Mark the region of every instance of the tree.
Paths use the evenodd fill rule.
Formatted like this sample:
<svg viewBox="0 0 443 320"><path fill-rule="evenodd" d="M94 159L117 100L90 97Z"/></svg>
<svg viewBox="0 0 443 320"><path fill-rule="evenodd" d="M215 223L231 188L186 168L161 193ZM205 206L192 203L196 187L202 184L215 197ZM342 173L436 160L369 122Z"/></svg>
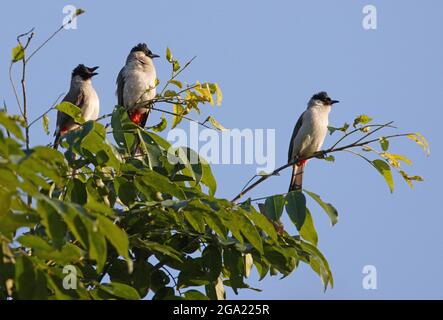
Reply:
<svg viewBox="0 0 443 320"><path fill-rule="evenodd" d="M292 164L287 164L269 174L255 177L233 201L216 197L217 183L206 160L188 147L174 148L158 134L168 128L167 118L163 117L160 123L147 129L133 124L121 106L116 106L112 114L103 116L96 122L82 120L78 107L65 102L54 106L33 122L28 120L26 94L26 66L30 59L46 42L28 55L27 51L33 35L32 31L18 37L19 44L13 51L10 73L16 63L22 63L21 100L12 79L20 115L9 115L6 109L0 115L0 299L141 299L152 291L154 299L225 299L225 287L231 287L236 294L239 289L253 289L245 282L252 268L256 269L262 279L270 275L289 275L301 263L306 263L320 276L325 289L333 284L333 277L327 261L317 247L318 237L305 195L314 200L329 216L333 225L337 222L337 210L315 193L306 190L270 196L260 199L238 202L248 191ZM343 133L335 145L309 157L332 161L334 152L346 151L363 158L381 173L393 192L392 167L412 186L412 182L423 180L418 176L410 176L401 168L400 163L411 164L406 157L388 152L391 139L405 136L419 144L428 152L427 141L419 134L399 134L372 138L375 133L392 127L392 123L377 125L366 114L355 118L352 129L346 124L339 128L330 127L330 133ZM165 57L171 65L171 76L149 108L172 116L172 129L182 120L193 121L216 130L224 130L223 126L210 116L203 123L193 119L188 115L197 112L207 104L221 104L222 96L219 86L210 82L187 85L178 79L193 59L182 66L167 48ZM62 142L64 153L42 145L30 146L29 128L42 118L43 129L48 133L48 112L57 109L71 116L81 125L79 129L68 133ZM299 234L289 235L280 221L284 209L296 226ZM354 150L359 147L378 156L374 161ZM352 144L340 146L343 140L361 134ZM141 154L134 155L132 151L138 142L141 147ZM380 143L381 152L376 150L373 143ZM258 200L266 200L257 207L253 206Z"/></svg>

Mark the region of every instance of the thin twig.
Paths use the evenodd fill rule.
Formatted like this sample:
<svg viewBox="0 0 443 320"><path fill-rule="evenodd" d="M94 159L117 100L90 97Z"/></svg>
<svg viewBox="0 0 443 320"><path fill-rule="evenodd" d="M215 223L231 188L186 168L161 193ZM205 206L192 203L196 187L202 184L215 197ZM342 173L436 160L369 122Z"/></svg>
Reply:
<svg viewBox="0 0 443 320"><path fill-rule="evenodd" d="M42 114L31 122L30 123L28 127L30 128L32 125L38 121L47 114L54 109L54 108L57 104L60 98L65 95L65 93L61 93L63 94L60 94L49 109L48 109Z"/></svg>
<svg viewBox="0 0 443 320"><path fill-rule="evenodd" d="M335 147L341 142L349 136L359 131L362 131L362 129L373 127L382 127L397 128L395 127L390 125L384 124L375 124L373 125L367 125L353 130L348 132L335 143L331 148L333 148Z"/></svg>
<svg viewBox="0 0 443 320"><path fill-rule="evenodd" d="M26 63L39 51L50 41L60 32L68 25L72 23L74 19L78 18L78 14L74 14L73 17L61 26L52 34L39 46L33 51L25 61Z"/></svg>
<svg viewBox="0 0 443 320"><path fill-rule="evenodd" d="M10 63L9 72L9 80L12 87L17 104L20 112L23 117L24 117L24 113L21 105L17 90L15 86L14 81L12 75L12 68L14 64L14 62L12 62Z"/></svg>
<svg viewBox="0 0 443 320"><path fill-rule="evenodd" d="M179 75L198 57L196 56L195 56L189 60L184 66L184 67L177 71L179 72L175 73L173 71L173 73L171 77L166 83L165 85L161 91L160 95L162 95L170 83L170 81L174 80Z"/></svg>

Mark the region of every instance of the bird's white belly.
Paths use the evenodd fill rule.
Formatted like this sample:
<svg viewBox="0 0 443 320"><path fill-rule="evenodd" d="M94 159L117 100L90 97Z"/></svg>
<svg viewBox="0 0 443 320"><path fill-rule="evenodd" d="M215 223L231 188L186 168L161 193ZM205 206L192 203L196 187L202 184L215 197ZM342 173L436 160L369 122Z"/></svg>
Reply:
<svg viewBox="0 0 443 320"><path fill-rule="evenodd" d="M303 119L303 124L297 137L294 144L294 155L297 155L301 157L310 155L316 152L321 150L324 141L327 134L328 129L328 114L316 112L312 110L312 112L307 115L305 119Z"/></svg>
<svg viewBox="0 0 443 320"><path fill-rule="evenodd" d="M155 82L155 74L147 73L133 70L132 72L128 72L125 77L125 83L123 95L123 98L127 107L132 107L136 104L142 102L153 99L156 95Z"/></svg>
<svg viewBox="0 0 443 320"><path fill-rule="evenodd" d="M99 99L97 94L94 89L90 89L88 93L87 92L87 97L82 108L82 117L87 121L91 120L95 120L98 118L99 112Z"/></svg>

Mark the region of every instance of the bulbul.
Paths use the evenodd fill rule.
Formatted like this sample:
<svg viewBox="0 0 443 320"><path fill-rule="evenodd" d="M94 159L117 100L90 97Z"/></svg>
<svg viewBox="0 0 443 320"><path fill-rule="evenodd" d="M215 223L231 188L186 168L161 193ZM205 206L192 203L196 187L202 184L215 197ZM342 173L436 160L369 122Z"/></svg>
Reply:
<svg viewBox="0 0 443 320"><path fill-rule="evenodd" d="M295 126L290 142L288 156L288 163L290 163L304 157L311 155L316 152L321 150L325 138L328 131L329 115L332 106L340 101L331 99L326 92L320 92L316 94L309 100L307 109L302 113ZM303 160L296 163L293 167L289 191L300 190L302 187L303 173L307 160Z"/></svg>
<svg viewBox="0 0 443 320"><path fill-rule="evenodd" d="M80 63L72 72L70 88L69 91L62 101L70 102L80 108L82 112L82 116L86 121L91 120L96 120L99 113L99 98L92 84L92 78L99 73L94 72L100 67L87 67ZM62 112L58 111L56 129L55 133L54 148L57 149L60 141L61 136L65 135L69 131L75 129L80 126L74 121L73 118Z"/></svg>
<svg viewBox="0 0 443 320"><path fill-rule="evenodd" d="M126 63L119 73L117 79L117 90L116 94L118 99L118 105L122 106L126 109L131 120L136 124L142 127L145 126L150 110L145 103L154 98L156 94L156 70L152 59L159 57L159 55L153 54L145 43L141 43L132 48L127 58ZM143 103L142 107L139 103Z"/></svg>

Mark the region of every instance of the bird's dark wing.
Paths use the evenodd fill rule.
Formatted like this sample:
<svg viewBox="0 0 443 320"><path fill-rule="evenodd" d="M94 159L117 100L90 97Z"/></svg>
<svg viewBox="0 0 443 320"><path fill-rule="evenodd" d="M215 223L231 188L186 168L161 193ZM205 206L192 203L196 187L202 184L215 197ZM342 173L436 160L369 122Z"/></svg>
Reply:
<svg viewBox="0 0 443 320"><path fill-rule="evenodd" d="M297 135L302 125L303 121L304 111L299 118L295 126L290 142L288 154L288 163L292 161L293 159L292 160L293 145L295 138Z"/></svg>
<svg viewBox="0 0 443 320"><path fill-rule="evenodd" d="M123 74L123 68L122 68L119 73L117 79L116 84L117 82L117 89L116 93L118 101L118 105L123 106L124 106L123 93L124 89L125 81Z"/></svg>

